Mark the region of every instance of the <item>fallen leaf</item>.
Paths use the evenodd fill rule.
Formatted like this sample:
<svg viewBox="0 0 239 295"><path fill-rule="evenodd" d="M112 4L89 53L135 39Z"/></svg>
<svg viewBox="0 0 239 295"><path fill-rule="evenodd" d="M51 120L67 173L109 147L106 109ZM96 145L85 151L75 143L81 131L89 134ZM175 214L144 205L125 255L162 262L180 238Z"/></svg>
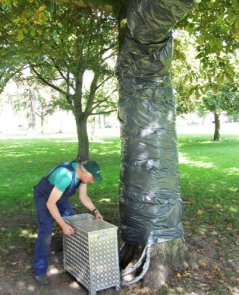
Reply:
<svg viewBox="0 0 239 295"><path fill-rule="evenodd" d="M198 209L197 214L197 215L201 215L204 214L204 211L200 209Z"/></svg>
<svg viewBox="0 0 239 295"><path fill-rule="evenodd" d="M208 267L208 264L204 261L200 261L199 263L199 267L205 269L209 268Z"/></svg>
<svg viewBox="0 0 239 295"><path fill-rule="evenodd" d="M215 278L215 276L207 274L204 276L209 280L214 280Z"/></svg>

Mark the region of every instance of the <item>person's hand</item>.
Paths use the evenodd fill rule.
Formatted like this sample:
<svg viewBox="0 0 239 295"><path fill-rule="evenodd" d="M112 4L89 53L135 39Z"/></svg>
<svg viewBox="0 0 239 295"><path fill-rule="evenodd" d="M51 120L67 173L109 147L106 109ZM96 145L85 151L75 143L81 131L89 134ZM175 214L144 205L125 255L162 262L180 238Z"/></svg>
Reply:
<svg viewBox="0 0 239 295"><path fill-rule="evenodd" d="M65 235L69 235L74 234L74 230L69 224L65 223L62 227L62 230Z"/></svg>
<svg viewBox="0 0 239 295"><path fill-rule="evenodd" d="M103 220L103 216L101 214L98 209L94 212L94 214L96 219L98 219Z"/></svg>

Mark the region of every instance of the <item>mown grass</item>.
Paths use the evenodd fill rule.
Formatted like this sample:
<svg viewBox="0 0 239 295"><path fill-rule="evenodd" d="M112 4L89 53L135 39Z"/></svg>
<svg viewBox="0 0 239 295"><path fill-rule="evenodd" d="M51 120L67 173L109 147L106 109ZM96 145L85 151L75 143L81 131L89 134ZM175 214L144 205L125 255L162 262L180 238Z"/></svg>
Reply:
<svg viewBox="0 0 239 295"><path fill-rule="evenodd" d="M233 228L238 228L239 222L239 187L238 183L239 175L239 138L235 136L225 136L222 142L212 142L210 136L181 136L179 139L181 186L182 197L185 202L184 206L185 210L184 220L192 226L194 225L196 230L201 230L215 227L218 229L226 229L234 233Z"/></svg>
<svg viewBox="0 0 239 295"><path fill-rule="evenodd" d="M212 142L210 137L206 135L187 135L179 137L179 151L181 182L181 192L184 203L184 223L192 226L195 231L202 231L211 228L230 231L233 235L233 229L239 226L239 187L238 183L239 175L239 138L235 136L225 136L222 142ZM34 213L34 207L32 193L33 186L53 167L60 162L74 159L77 151L77 143L75 139L63 138L62 139L0 140L1 167L0 172L0 208L1 214L0 221L11 216L23 217ZM89 194L104 215L107 220L114 222L118 217L118 194L120 163L120 142L118 138L103 138L90 144L91 157L101 164L104 181L89 186ZM72 202L78 212L85 212L85 209L80 206L76 196L74 196Z"/></svg>
<svg viewBox="0 0 239 295"><path fill-rule="evenodd" d="M72 139L33 139L29 140L0 140L1 165L0 174L0 209L3 214L12 215L10 214L21 215L29 213L34 213L33 194L33 189L34 185L56 165L61 162L73 160L76 156L77 152L77 142ZM119 174L120 146L119 139L112 138L112 139L99 140L90 144L91 157L101 164L103 178L103 182L88 186L89 194L97 205L106 213L110 214L118 208L118 188ZM75 207L79 208L78 196L74 196L72 200Z"/></svg>

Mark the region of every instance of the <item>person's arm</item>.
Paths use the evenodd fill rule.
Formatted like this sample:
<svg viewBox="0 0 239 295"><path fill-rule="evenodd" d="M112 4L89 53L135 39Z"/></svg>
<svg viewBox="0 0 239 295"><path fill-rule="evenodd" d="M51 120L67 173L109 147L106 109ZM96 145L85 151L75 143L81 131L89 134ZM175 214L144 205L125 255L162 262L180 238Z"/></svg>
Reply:
<svg viewBox="0 0 239 295"><path fill-rule="evenodd" d="M102 215L101 214L97 208L95 206L92 201L89 197L87 193L87 185L82 183L79 188L79 198L82 204L94 214L97 219L103 219Z"/></svg>
<svg viewBox="0 0 239 295"><path fill-rule="evenodd" d="M58 209L56 205L56 203L60 198L62 196L63 192L58 189L59 188L54 187L50 195L46 204L47 207L49 211L52 216L62 229L63 233L67 235L72 234L74 233L74 229L64 221L64 220L60 214Z"/></svg>

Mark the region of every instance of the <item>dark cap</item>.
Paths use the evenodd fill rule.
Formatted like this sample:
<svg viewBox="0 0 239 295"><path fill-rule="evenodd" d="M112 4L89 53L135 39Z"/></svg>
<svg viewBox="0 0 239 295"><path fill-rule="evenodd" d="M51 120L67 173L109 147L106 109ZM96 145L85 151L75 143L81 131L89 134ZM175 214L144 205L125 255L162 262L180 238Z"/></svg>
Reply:
<svg viewBox="0 0 239 295"><path fill-rule="evenodd" d="M100 167L97 163L97 162L90 160L87 161L83 163L82 164L85 169L90 173L91 173L94 178L95 181L102 181L103 179L100 173Z"/></svg>

